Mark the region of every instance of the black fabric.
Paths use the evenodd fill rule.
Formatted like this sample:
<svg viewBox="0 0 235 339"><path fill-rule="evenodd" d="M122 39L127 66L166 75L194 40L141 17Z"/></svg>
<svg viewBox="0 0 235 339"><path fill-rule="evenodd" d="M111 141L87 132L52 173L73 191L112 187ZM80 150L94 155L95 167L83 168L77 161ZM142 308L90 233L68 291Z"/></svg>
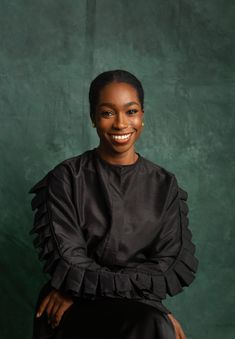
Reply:
<svg viewBox="0 0 235 339"><path fill-rule="evenodd" d="M33 339L107 339L175 339L175 333L174 328L168 316L155 308L136 301L124 299L105 298L98 300L77 299L77 300L65 313L61 321L60 326L53 330L47 322L45 313L41 318L34 318L34 332ZM38 307L43 298L49 293L52 288L49 281L42 289L38 299L37 305Z"/></svg>
<svg viewBox="0 0 235 339"><path fill-rule="evenodd" d="M191 233L188 227L187 193L179 187L174 174L144 158L139 154L136 163L129 165L113 165L104 161L94 148L76 157L65 160L50 171L35 185L31 188L30 193L36 194L32 201L32 209L36 210L33 228L30 233L38 233L33 245L40 248L39 259L45 261L44 272L51 274L51 286L66 292L80 300L96 300L107 298L121 299L145 303L164 313L170 312L160 302L167 294L174 295L180 292L193 281L197 266L197 260L194 256L195 247L191 241Z"/></svg>

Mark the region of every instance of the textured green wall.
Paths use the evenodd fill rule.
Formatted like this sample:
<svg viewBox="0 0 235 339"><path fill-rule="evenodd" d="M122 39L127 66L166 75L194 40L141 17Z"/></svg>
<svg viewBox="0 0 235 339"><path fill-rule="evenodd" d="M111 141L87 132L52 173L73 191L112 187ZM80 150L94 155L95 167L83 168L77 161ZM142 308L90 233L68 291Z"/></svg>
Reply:
<svg viewBox="0 0 235 339"><path fill-rule="evenodd" d="M28 235L32 222L28 189L58 162L96 146L98 140L88 118L87 92L90 80L99 73L107 69L124 68L136 74L142 81L146 91L145 118L145 130L138 144L138 151L144 156L175 173L181 185L189 194L190 219L200 265L197 278L190 288L166 302L184 326L188 339L235 339L234 302L235 298L234 245L234 227L232 222L234 215L234 119L233 108L235 104L234 86L235 82L234 63L235 1L209 0L119 0L79 1L65 0L0 0L0 173L0 286L1 294L0 339L31 338L33 310L38 291L47 277L43 276L36 252L32 246L32 238Z"/></svg>

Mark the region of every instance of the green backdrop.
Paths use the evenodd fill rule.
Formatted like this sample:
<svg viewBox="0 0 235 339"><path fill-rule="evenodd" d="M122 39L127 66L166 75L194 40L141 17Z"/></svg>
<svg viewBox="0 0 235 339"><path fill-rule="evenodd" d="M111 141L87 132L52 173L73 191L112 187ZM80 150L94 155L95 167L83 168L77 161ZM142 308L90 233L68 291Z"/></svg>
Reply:
<svg viewBox="0 0 235 339"><path fill-rule="evenodd" d="M234 62L235 1L206 0L98 0L77 1L69 0L0 0L0 189L0 288L1 294L0 339L31 339L33 311L39 289L48 278L41 273L41 266L28 233L31 228L33 217L30 207L29 188L54 166L61 161L96 146L98 139L89 121L87 93L90 81L103 70L121 68L129 70L142 80L146 92L144 132L136 148L142 155L175 173L181 186L189 192L190 226L194 235L200 266L195 282L181 294L167 301L167 305L181 322L189 339L235 339L234 301L235 297L234 246L234 128Z"/></svg>

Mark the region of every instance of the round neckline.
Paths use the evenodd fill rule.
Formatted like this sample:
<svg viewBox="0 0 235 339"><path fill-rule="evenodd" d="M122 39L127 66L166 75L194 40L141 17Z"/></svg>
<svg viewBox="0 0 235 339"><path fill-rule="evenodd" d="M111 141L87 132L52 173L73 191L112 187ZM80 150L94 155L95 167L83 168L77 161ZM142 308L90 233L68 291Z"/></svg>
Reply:
<svg viewBox="0 0 235 339"><path fill-rule="evenodd" d="M93 149L95 156L96 154L96 156L101 162L109 167L114 168L129 168L134 167L139 163L141 159L141 155L137 152L134 153L136 153L138 157L136 161L134 163L128 164L114 164L109 162L102 158L98 152L97 153L97 148L95 148Z"/></svg>

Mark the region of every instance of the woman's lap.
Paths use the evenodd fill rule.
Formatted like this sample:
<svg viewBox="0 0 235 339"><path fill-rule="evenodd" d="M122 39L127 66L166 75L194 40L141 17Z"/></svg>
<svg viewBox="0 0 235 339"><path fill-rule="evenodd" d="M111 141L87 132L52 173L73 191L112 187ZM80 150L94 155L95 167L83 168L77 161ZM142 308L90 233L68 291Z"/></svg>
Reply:
<svg viewBox="0 0 235 339"><path fill-rule="evenodd" d="M34 335L33 339L118 339L175 339L175 334L173 326L167 315L153 307L137 301L111 298L107 298L100 300L90 300L78 299L64 315L58 328L53 331L47 323L46 315L42 316L40 320L36 319L34 325Z"/></svg>

